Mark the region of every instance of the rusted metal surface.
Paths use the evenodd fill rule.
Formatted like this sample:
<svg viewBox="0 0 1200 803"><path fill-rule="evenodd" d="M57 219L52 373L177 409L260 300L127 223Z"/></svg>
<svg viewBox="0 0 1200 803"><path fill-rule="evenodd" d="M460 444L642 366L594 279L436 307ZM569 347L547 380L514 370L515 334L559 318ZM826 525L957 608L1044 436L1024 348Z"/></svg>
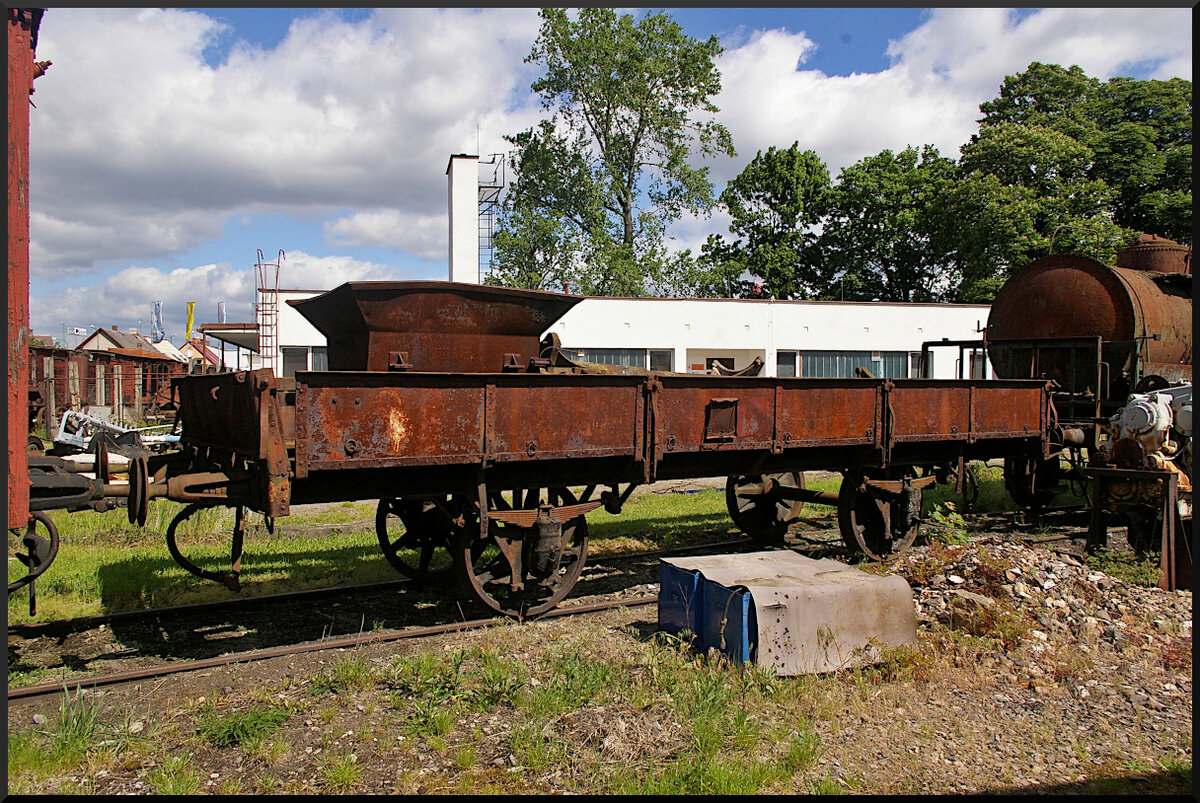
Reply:
<svg viewBox="0 0 1200 803"><path fill-rule="evenodd" d="M892 442L944 440L949 441L964 440L971 444L980 439L1007 438L1025 438L1038 435L1045 427L1045 388L1033 383L1008 380L974 381L894 380L888 389L888 399L891 409L890 438Z"/></svg>
<svg viewBox="0 0 1200 803"><path fill-rule="evenodd" d="M540 355L540 335L580 300L581 296L446 282L350 282L313 299L288 302L327 337L329 369L337 371L386 371L393 366L415 371L460 372L501 372L506 355L513 354L521 366Z"/></svg>
<svg viewBox="0 0 1200 803"><path fill-rule="evenodd" d="M473 463L485 467L498 463L610 457L637 458L641 449L642 411L641 378L616 376L342 373L302 373L296 381L296 476L329 469L405 467Z"/></svg>
<svg viewBox="0 0 1200 803"><path fill-rule="evenodd" d="M225 471L233 482L240 467L221 455L234 455L258 475L252 482L272 511L281 511L283 484L289 474L299 480L322 478L322 497L372 498L379 484L366 481L375 470L392 472L386 481L399 489L424 484L430 471L442 471L449 493L469 492L481 476L491 487L522 487L673 476L763 473L763 463L835 469L854 464L885 466L893 459L948 460L964 455L1044 454L1047 447L1047 389L1045 381L784 379L701 376L666 377L560 374L452 374L376 372L301 372L295 380L283 380L258 372L176 379L182 423L181 442L198 456L191 472ZM577 473L590 461L615 473L593 479ZM335 478L347 469L367 471L351 482Z"/></svg>
<svg viewBox="0 0 1200 803"><path fill-rule="evenodd" d="M8 339L8 528L23 527L29 518L29 475L25 460L28 431L27 410L29 389L29 124L34 79L44 72L49 63L35 64L33 60L43 9L9 8L7 12L8 94L8 297L7 335Z"/></svg>
<svg viewBox="0 0 1200 803"><path fill-rule="evenodd" d="M1109 266L1081 255L1054 255L1034 261L1014 275L998 293L990 312L987 330L988 352L997 375L1010 379L1030 376L1029 354L997 341L1012 339L1100 338L1102 342L1101 364L1106 377L1073 377L1068 354L1043 353L1039 368L1046 376L1071 392L1092 391L1122 403L1146 368L1141 363L1178 367L1189 374L1192 361L1192 307L1190 283L1181 275Z"/></svg>
<svg viewBox="0 0 1200 803"><path fill-rule="evenodd" d="M1141 234L1134 244L1118 252L1116 262L1119 267L1161 273L1191 273L1192 247L1150 234Z"/></svg>
<svg viewBox="0 0 1200 803"><path fill-rule="evenodd" d="M1161 574L1158 586L1165 590L1192 589L1191 529L1192 517L1179 515L1179 476L1174 472L1163 470L1096 467L1090 466L1083 471L1091 481L1092 511L1087 543L1089 551L1107 546L1107 512L1128 513L1139 508L1145 520L1141 529L1146 530L1146 522L1158 532L1139 533L1149 546L1159 549ZM1142 501L1122 502L1133 496ZM1131 487L1143 493L1130 494Z"/></svg>

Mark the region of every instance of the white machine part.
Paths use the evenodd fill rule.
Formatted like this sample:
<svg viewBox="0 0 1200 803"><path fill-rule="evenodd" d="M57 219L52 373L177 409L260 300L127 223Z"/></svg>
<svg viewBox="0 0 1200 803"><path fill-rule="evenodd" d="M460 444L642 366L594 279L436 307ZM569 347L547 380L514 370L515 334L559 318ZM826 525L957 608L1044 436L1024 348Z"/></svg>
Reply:
<svg viewBox="0 0 1200 803"><path fill-rule="evenodd" d="M1112 451L1121 448L1128 450L1130 440L1138 445L1144 458L1144 467L1161 468L1176 455L1181 444L1191 440L1191 405L1192 385L1186 385L1131 396L1129 402L1110 419L1112 438L1109 442Z"/></svg>

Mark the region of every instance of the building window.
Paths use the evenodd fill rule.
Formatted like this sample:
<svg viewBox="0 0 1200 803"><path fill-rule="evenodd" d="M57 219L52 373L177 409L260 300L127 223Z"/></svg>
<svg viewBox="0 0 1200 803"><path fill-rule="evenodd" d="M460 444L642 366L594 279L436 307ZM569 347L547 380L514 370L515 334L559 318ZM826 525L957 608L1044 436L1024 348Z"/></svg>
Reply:
<svg viewBox="0 0 1200 803"><path fill-rule="evenodd" d="M573 349L580 361L626 367L645 368L647 359L647 349L609 348L607 349Z"/></svg>
<svg viewBox="0 0 1200 803"><path fill-rule="evenodd" d="M725 356L727 357L710 357L706 358L705 365L706 370L710 372L715 372L716 364L720 363L723 369L729 372L734 371L734 358Z"/></svg>
<svg viewBox="0 0 1200 803"><path fill-rule="evenodd" d="M916 378L932 378L934 374L934 353L931 349L927 355L927 363L925 367L925 373L922 373L921 362L921 352L910 352L910 363L909 376Z"/></svg>
<svg viewBox="0 0 1200 803"><path fill-rule="evenodd" d="M970 353L970 379L982 379L986 378L986 351L979 349L972 349Z"/></svg>
<svg viewBox="0 0 1200 803"><path fill-rule="evenodd" d="M312 347L312 371L328 371L327 347Z"/></svg>
<svg viewBox="0 0 1200 803"><path fill-rule="evenodd" d="M308 370L308 359L309 351L308 347L281 347L282 357L282 377L295 377L297 371L303 371Z"/></svg>
<svg viewBox="0 0 1200 803"><path fill-rule="evenodd" d="M909 354L905 352L837 351L806 351L801 354L801 376L811 378L852 378L856 376L856 368L862 367L868 370L876 377L905 378L909 375L908 370Z"/></svg>
<svg viewBox="0 0 1200 803"><path fill-rule="evenodd" d="M674 370L673 363L674 350L666 349L649 349L649 370L654 371L659 371L670 372Z"/></svg>
<svg viewBox="0 0 1200 803"><path fill-rule="evenodd" d="M797 351L777 351L776 364L776 377L797 377Z"/></svg>

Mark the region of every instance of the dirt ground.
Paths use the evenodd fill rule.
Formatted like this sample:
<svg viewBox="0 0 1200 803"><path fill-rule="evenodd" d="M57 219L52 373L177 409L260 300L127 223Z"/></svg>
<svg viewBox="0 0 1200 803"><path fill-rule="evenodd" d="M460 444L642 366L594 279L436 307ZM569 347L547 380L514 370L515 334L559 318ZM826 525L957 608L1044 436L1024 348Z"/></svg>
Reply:
<svg viewBox="0 0 1200 803"><path fill-rule="evenodd" d="M918 545L896 569L909 580L920 627L915 655L902 672L882 675L849 671L784 682L809 683L799 715L813 722L821 745L812 765L760 793L804 793L818 783L853 794L1102 793L1191 793L1192 717L1191 593L1137 587L1089 569L1069 554L1020 544L1000 534L955 547ZM655 605L588 616L495 627L422 640L318 652L183 674L103 691L101 699L109 717L128 730L153 729L155 745L48 778L9 778L22 791L39 794L84 790L96 794L146 794L158 791L154 780L171 756L187 756L201 770L198 793L263 793L598 792L564 765L533 768L517 765L514 746L523 713L510 705L462 716L442 738L399 737L412 713L388 704L381 687L314 693L313 681L352 654L381 670L399 654L440 654L482 646L529 666L529 683L537 681L537 657L565 645L580 645L617 666L651 640L658 624ZM679 723L668 708L641 709L612 700L580 709L546 726L555 738L620 762L650 756L666 765L680 748ZM287 747L277 755L214 747L196 740L196 722L206 703L240 708L265 699L290 700L296 710L272 740ZM54 698L9 702L9 733L26 733L53 718L61 702ZM359 779L348 789L330 789L330 756L353 757ZM999 611L1026 626L1006 629ZM971 638L984 632L1010 639ZM653 593L653 583L630 592Z"/></svg>

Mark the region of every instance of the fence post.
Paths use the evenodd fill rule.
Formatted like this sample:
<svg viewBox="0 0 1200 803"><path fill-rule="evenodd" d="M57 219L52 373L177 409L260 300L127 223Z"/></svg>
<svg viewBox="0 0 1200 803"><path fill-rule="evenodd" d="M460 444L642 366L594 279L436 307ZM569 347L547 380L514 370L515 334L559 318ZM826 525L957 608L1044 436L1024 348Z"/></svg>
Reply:
<svg viewBox="0 0 1200 803"><path fill-rule="evenodd" d="M114 364L113 379L113 407L115 414L115 423L119 426L124 426L124 366L120 364Z"/></svg>
<svg viewBox="0 0 1200 803"><path fill-rule="evenodd" d="M56 428L57 421L55 416L56 406L54 380L54 361L52 357L44 357L43 362L43 380L42 387L44 426L47 433L52 440L57 435Z"/></svg>
<svg viewBox="0 0 1200 803"><path fill-rule="evenodd" d="M143 370L141 365L134 367L134 415L135 421L139 423L143 421Z"/></svg>
<svg viewBox="0 0 1200 803"><path fill-rule="evenodd" d="M67 403L69 408L75 410L80 409L80 395L79 368L78 363L73 360L68 359L66 363L67 371Z"/></svg>

